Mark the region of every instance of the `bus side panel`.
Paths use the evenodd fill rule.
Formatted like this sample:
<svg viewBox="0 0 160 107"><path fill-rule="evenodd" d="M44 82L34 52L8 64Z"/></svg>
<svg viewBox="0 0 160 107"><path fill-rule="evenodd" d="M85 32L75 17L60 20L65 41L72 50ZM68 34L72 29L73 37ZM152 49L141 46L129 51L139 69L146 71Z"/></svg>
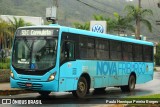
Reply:
<svg viewBox="0 0 160 107"><path fill-rule="evenodd" d="M135 83L140 84L145 83L149 81L153 80L153 76L151 74L147 74L145 75L139 75L137 78L137 82Z"/></svg>
<svg viewBox="0 0 160 107"><path fill-rule="evenodd" d="M59 91L67 91L76 90L77 86L76 84L77 84L79 76L77 76L81 74L80 73L77 69L77 62L75 61L70 61L72 62L67 62L62 65L61 65L60 69L60 73L59 86Z"/></svg>
<svg viewBox="0 0 160 107"><path fill-rule="evenodd" d="M85 73L89 74L91 82L90 88L98 88L105 87L109 85L109 80L110 76L106 73L109 72L105 70L106 66L103 65L105 64L101 61L91 60L93 61L88 60L82 61L81 59L80 63L81 63L82 72Z"/></svg>
<svg viewBox="0 0 160 107"><path fill-rule="evenodd" d="M130 77L131 73L135 73L136 75L136 84L139 84L147 82L151 80L153 80L153 63L136 62L135 62L126 62L124 63L122 79L122 84L120 85L128 85L129 75Z"/></svg>
<svg viewBox="0 0 160 107"><path fill-rule="evenodd" d="M102 87L113 86L117 86L121 85L122 75L123 71L122 66L122 64L117 63L119 62L111 61L97 61L97 66L96 71L98 76L102 76L102 78L105 84L102 85Z"/></svg>
<svg viewBox="0 0 160 107"><path fill-rule="evenodd" d="M59 91L65 91L76 90L77 88L78 81L80 76L84 73L88 74L90 77L91 82L90 84L90 88L99 87L101 87L105 85L106 83L107 82L103 80L103 76L97 76L96 67L96 61L81 60L77 60L75 61L67 62L60 67L60 76Z"/></svg>
<svg viewBox="0 0 160 107"><path fill-rule="evenodd" d="M117 86L128 85L129 76L130 76L132 72L136 74L136 84L147 82L153 79L153 63L134 62L124 62L118 61L120 62L114 61L98 61L80 60L75 60L77 61L67 62L61 66L60 71L59 91L65 91L76 90L79 77L83 74L81 73L85 73L89 74L91 82L90 88L98 88L112 86Z"/></svg>
<svg viewBox="0 0 160 107"><path fill-rule="evenodd" d="M145 63L145 68L143 72L138 71L140 72L136 72L138 73L137 78L137 79L136 83L139 84L145 83L149 81L153 80L153 74L154 64L152 63Z"/></svg>

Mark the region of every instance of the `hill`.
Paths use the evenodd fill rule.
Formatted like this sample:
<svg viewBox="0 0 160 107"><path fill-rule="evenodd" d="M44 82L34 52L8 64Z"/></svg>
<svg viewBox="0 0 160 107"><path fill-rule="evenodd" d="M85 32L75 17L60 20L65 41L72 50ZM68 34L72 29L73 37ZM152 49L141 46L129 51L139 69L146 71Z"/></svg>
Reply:
<svg viewBox="0 0 160 107"><path fill-rule="evenodd" d="M125 6L126 5L131 4L138 5L137 0L133 2L126 2L126 0L80 0L86 3L92 5L90 6L85 5L77 0L57 0L59 1L58 14L59 23L62 25L69 26L73 26L74 21L75 22L79 22L83 23L89 21L93 19L93 14L98 14L102 15L106 17L112 17L114 12L117 12L121 14L122 15L126 13L123 10ZM3 15L11 15L30 16L36 16L45 18L45 14L46 8L52 5L53 4L53 0L0 0L0 14ZM156 20L160 20L160 8L157 7L156 4L159 1L157 0L142 0L142 7L145 8L149 8L153 10L154 14L154 16L151 16L147 18L152 22L153 28L153 33L149 33L146 29L142 29L144 35L145 35L153 39L154 35L160 35L160 29L159 31L160 26L156 26L155 23Z"/></svg>

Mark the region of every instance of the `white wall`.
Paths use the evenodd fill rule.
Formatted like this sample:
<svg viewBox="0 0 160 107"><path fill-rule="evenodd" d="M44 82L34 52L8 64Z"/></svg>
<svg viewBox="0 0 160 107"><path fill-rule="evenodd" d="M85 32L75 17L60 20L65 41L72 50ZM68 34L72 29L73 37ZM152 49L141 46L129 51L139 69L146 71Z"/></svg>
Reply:
<svg viewBox="0 0 160 107"><path fill-rule="evenodd" d="M21 18L26 22L28 22L34 25L43 25L44 23L44 19L43 21L42 17L38 17L26 16L20 16L6 15L0 15L0 16L3 20L8 21L8 19L13 20L13 17L20 18Z"/></svg>

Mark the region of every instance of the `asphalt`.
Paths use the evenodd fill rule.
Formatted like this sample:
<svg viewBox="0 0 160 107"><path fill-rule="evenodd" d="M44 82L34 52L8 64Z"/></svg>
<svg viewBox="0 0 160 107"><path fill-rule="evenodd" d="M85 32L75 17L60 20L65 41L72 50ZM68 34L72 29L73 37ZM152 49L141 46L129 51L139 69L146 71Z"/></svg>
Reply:
<svg viewBox="0 0 160 107"><path fill-rule="evenodd" d="M34 91L25 90L21 89L12 88L10 87L10 83L8 82L4 83L0 83L0 94L1 96L12 95L20 94L27 93L34 93Z"/></svg>

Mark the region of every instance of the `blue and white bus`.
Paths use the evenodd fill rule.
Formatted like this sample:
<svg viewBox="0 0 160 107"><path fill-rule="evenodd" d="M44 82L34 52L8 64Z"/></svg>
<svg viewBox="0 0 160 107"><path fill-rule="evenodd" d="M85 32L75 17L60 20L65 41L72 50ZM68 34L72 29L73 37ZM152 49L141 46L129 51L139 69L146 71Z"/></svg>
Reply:
<svg viewBox="0 0 160 107"><path fill-rule="evenodd" d="M47 95L53 92L72 92L75 97L83 98L88 93L90 88L94 88L96 90L105 90L106 87L114 87L112 86L120 87L122 91L133 91L135 87L135 84L139 84L147 82L153 80L153 70L154 66L153 59L153 43L145 41L116 36L114 35L97 33L73 28L56 25L51 25L49 26L42 26L22 27L16 30L14 41L12 53L11 70L10 82L12 88L20 88L30 90L34 90L38 92L42 95Z"/></svg>

